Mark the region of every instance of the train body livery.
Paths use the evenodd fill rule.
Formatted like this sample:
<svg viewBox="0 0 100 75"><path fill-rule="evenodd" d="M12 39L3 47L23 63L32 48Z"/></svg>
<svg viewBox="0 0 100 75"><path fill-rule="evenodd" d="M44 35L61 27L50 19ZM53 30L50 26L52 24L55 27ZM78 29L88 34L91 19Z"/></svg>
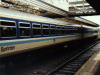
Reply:
<svg viewBox="0 0 100 75"><path fill-rule="evenodd" d="M86 38L96 36L98 35L98 28L95 28L83 25L73 24L75 23L66 22L58 20L48 18L26 13L12 10L0 7L0 57L1 57L18 53L31 50L31 49L33 50L37 48L48 46L52 45L69 41L80 39L81 39L83 35L85 39Z"/></svg>

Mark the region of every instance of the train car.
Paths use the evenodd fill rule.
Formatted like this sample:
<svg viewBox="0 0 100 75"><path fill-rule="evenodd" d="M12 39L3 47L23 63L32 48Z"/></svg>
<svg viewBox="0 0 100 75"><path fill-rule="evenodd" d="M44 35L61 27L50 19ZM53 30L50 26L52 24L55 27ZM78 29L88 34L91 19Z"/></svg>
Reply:
<svg viewBox="0 0 100 75"><path fill-rule="evenodd" d="M98 27L92 27L84 25L83 24L81 36L84 38L89 38L90 37L97 36L98 38L98 31L99 33Z"/></svg>
<svg viewBox="0 0 100 75"><path fill-rule="evenodd" d="M81 34L85 34L83 35L87 37L83 37L85 38L94 36L98 36L97 35L95 31L93 34L91 30L92 35L90 34L86 34L87 32L89 33L90 31L88 27L83 27L86 25L80 25L68 22L52 19L45 17L43 17L35 15L22 12L8 9L0 7L0 57L2 57L19 53L31 50L36 50L34 49L39 48L54 45L56 44L65 42L75 40L80 39L84 36L81 36ZM89 28L92 29L94 28Z"/></svg>

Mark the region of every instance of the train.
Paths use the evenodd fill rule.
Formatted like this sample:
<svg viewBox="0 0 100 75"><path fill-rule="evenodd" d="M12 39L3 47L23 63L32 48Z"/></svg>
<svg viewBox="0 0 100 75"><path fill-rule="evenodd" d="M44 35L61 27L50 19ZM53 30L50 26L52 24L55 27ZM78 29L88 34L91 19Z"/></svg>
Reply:
<svg viewBox="0 0 100 75"><path fill-rule="evenodd" d="M76 23L67 22L59 20L49 18L35 15L23 12L13 10L0 7L0 57L3 57L13 55L19 53L26 52L32 50L34 50L38 48L45 47L61 43L74 40L85 38L96 36L98 36L98 31L100 30L96 27L93 27L85 25L75 24Z"/></svg>

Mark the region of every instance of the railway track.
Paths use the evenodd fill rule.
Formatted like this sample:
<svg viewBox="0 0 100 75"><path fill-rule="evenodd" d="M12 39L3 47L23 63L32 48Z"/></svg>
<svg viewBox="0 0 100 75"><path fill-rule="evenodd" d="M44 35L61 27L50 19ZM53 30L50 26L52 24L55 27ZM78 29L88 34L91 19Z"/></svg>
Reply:
<svg viewBox="0 0 100 75"><path fill-rule="evenodd" d="M47 47L45 50L44 48L41 50L28 52L21 54L8 57L0 59L1 60L0 63L1 61L0 66L0 75L9 75L7 74L12 75L73 75L79 68L80 66L81 68L82 63L83 65L85 61L81 61L81 59L79 62L80 57L75 63L74 59L77 59L75 58L79 56L77 55L82 55L84 52L90 49L95 45L96 45L96 43L93 45L92 45L93 43L95 42L91 43L86 43L87 45L84 44L82 47L79 43L78 46L81 46L77 48L75 44L75 47L73 44L72 47L68 48L67 48L67 51L64 50L66 50L66 48L64 48L63 49L64 44L63 46L62 44L62 48L60 44L61 49L64 51L61 52L58 52L62 50L57 51L59 50L58 49L60 48L58 48L54 51L52 52L54 53L50 52L52 53L47 52ZM98 47L93 48L95 49L91 49L95 52L98 48ZM51 48L50 49L50 50L54 48L55 46ZM67 64L66 66L68 67L65 67L64 65ZM73 66L75 68L70 68ZM88 45L89 46L91 47L89 47L88 49ZM80 54L76 55L78 53ZM42 54L40 53L43 52ZM89 45L91 45L93 46L91 46ZM78 52L82 52L80 53ZM87 58L86 60L88 60ZM77 65L78 63L78 67ZM67 74L66 72L67 70ZM71 43L72 45L72 42ZM46 55L47 54L49 55ZM88 57L88 54L87 55ZM63 63L64 62L66 63Z"/></svg>
<svg viewBox="0 0 100 75"><path fill-rule="evenodd" d="M92 45L78 54L72 58L61 65L47 74L48 75L74 75L85 62L100 48L100 42L96 42L96 43Z"/></svg>

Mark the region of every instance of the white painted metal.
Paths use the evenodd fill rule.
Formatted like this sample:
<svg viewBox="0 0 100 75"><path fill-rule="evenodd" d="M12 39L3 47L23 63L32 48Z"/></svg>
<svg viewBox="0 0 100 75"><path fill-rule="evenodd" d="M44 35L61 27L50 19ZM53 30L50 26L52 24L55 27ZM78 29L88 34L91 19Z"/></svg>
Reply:
<svg viewBox="0 0 100 75"><path fill-rule="evenodd" d="M48 11L55 13L60 15L67 16L67 11L63 11L53 6L51 6L45 3L41 2L41 0L40 1L38 0L16 0L22 3L26 3L28 5L34 6Z"/></svg>
<svg viewBox="0 0 100 75"><path fill-rule="evenodd" d="M79 17L75 17L76 20L81 21L87 23L88 23L95 26L97 24L95 23L85 19L83 19Z"/></svg>
<svg viewBox="0 0 100 75"><path fill-rule="evenodd" d="M69 11L69 4L67 0L41 0L44 1L52 5L60 8L66 11Z"/></svg>
<svg viewBox="0 0 100 75"><path fill-rule="evenodd" d="M86 2L86 0L69 0L69 12L75 14L75 13L78 14L82 13L87 14L91 13L90 14L92 13L96 13L96 11L91 7L89 3Z"/></svg>
<svg viewBox="0 0 100 75"><path fill-rule="evenodd" d="M15 18L16 20L16 17L20 17L19 20L21 18L29 20L27 19L31 19L34 21L47 22L45 23L50 22L48 23L52 22L51 23L63 24L61 25L66 24L72 24L72 23L59 20L49 18L45 17L39 16L32 14L22 12L9 9L0 7L0 16L7 15L10 17L10 16L14 16L11 18ZM33 20L33 19L34 19L35 20Z"/></svg>

